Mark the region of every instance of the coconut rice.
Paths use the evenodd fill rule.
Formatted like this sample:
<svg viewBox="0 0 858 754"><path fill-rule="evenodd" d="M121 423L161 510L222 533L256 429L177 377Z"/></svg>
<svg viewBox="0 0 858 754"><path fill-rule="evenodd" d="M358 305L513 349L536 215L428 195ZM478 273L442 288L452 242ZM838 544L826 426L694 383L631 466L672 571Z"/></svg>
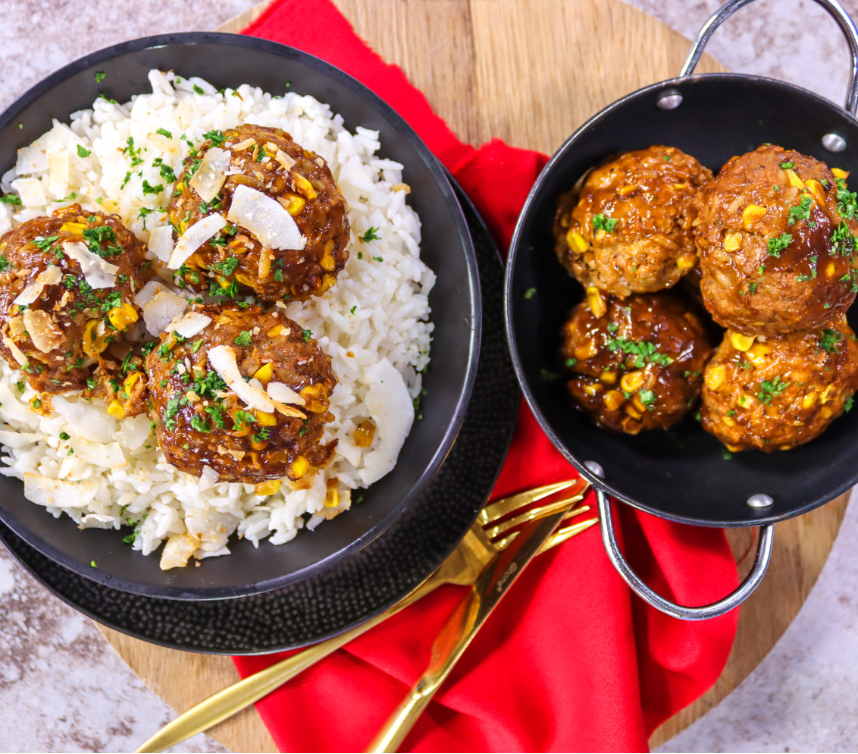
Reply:
<svg viewBox="0 0 858 754"><path fill-rule="evenodd" d="M23 480L25 496L57 517L65 513L83 528L125 528L125 542L147 556L166 540L197 560L227 553L230 535L282 544L361 500L354 491L372 484L392 468L414 418L413 402L421 396L421 374L428 362L432 329L428 296L436 276L420 259L420 218L406 203L408 191L400 164L379 157L379 133L358 127L352 134L343 127L343 119L314 98L293 93L277 97L247 85L219 91L205 80L152 70L149 75L153 93L135 96L124 105L99 97L91 108L74 113L68 126L54 120L52 129L19 153L16 166L2 177L0 188L21 198L21 205L0 204L0 235L28 220L78 201L85 209L111 212L146 243L153 229L167 225L166 209L173 189L156 159L178 174L192 144L199 144L206 132L250 123L284 129L299 144L325 158L347 203L351 232L349 260L334 286L321 297L287 304L286 315L311 332L330 361L339 381L329 405L334 417L323 441L339 440L333 463L315 475L308 490L286 480L275 495L257 496L252 485L214 482L183 473L167 463L157 444L148 415L116 421L100 401L85 401L73 394L53 397L51 414L43 417L30 408L39 397L20 373L0 359L0 440L5 452L0 473ZM372 447L360 448L352 441L357 424L371 417L378 428ZM149 251L163 282L185 298L193 295L172 286L171 272ZM338 479L338 505L326 508L327 480ZM143 189L161 184L165 189L155 195Z"/></svg>

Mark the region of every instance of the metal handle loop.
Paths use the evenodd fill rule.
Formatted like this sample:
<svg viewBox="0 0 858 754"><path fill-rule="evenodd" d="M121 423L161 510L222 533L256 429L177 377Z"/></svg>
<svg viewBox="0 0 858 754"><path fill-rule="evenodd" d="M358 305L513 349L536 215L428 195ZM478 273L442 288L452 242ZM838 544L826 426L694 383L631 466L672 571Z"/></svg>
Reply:
<svg viewBox="0 0 858 754"><path fill-rule="evenodd" d="M633 591L651 606L667 614L679 619L692 621L705 620L723 615L741 604L752 594L762 581L771 560L774 531L774 524L761 527L758 547L752 569L742 584L728 596L712 604L700 607L685 607L672 602L662 597L649 588L631 568L621 553L616 536L609 496L601 490L596 488L603 543L610 561Z"/></svg>
<svg viewBox="0 0 858 754"><path fill-rule="evenodd" d="M858 105L858 29L852 19L837 0L813 0L829 13L839 25L850 47L851 59L850 80L844 109L855 115ZM696 67L707 43L717 28L734 13L755 0L730 0L711 16L703 26L692 44L685 62L680 72L680 77L690 76Z"/></svg>

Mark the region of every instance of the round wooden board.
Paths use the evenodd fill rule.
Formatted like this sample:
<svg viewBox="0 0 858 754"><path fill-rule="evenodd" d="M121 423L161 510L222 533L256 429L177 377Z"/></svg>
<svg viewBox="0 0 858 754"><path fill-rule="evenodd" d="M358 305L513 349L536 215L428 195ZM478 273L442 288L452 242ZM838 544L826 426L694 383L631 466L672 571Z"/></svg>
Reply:
<svg viewBox="0 0 858 754"><path fill-rule="evenodd" d="M552 153L585 119L628 92L677 74L688 49L689 42L657 20L617 0L334 0L359 33L387 61L398 64L461 138L477 145L495 136L515 145ZM773 558L766 580L741 609L737 639L724 672L714 688L655 732L650 742L654 748L679 732L725 698L765 657L795 617L810 592L830 551L846 509L847 495L810 514L777 525ZM155 693L180 712L239 679L232 663L227 657L197 655L160 648L98 626L120 655ZM276 752L275 744L252 708L209 731L214 738L236 752ZM750 567L754 530L734 530L727 532L743 576ZM237 32L263 12L265 2L220 27L223 31ZM712 58L703 58L699 71L723 70Z"/></svg>

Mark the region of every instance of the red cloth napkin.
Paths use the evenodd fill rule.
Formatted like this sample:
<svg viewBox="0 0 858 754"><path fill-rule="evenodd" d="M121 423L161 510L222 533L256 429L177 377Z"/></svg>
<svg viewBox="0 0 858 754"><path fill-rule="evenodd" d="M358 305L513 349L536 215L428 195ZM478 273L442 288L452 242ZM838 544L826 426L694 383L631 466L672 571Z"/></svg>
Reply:
<svg viewBox="0 0 858 754"><path fill-rule="evenodd" d="M738 612L706 622L685 623L660 614L635 597L608 562L595 526L532 564L491 617L405 742L405 751L646 751L648 737L657 726L701 695L719 676L734 641ZM360 638L256 704L259 712L281 751L363 751L428 662L432 641L464 592L447 586ZM517 216L531 186L547 157L493 140L479 149L461 143L397 67L386 64L357 36L349 23L328 0L277 0L245 33L296 47L328 61L363 82L401 114L456 177L474 201L505 251ZM738 585L737 571L723 531L675 524L617 505L626 554L643 578L663 595L689 605L702 605L723 597ZM494 492L495 497L577 475L553 447L523 402L511 451ZM233 658L243 677L288 655Z"/></svg>

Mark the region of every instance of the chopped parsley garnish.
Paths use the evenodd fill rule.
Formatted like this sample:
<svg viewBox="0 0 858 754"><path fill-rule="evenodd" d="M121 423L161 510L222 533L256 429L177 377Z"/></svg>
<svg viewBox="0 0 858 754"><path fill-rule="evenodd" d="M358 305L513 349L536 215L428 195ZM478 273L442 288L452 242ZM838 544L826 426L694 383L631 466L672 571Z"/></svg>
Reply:
<svg viewBox="0 0 858 754"><path fill-rule="evenodd" d="M10 205L15 206L20 206L22 203L21 199L15 194L6 194L4 195L0 195L0 202Z"/></svg>
<svg viewBox="0 0 858 754"><path fill-rule="evenodd" d="M789 169L793 169L795 168L795 164L792 160L787 162L782 162L780 165L781 168L785 170Z"/></svg>
<svg viewBox="0 0 858 754"><path fill-rule="evenodd" d="M830 354L832 353L839 354L840 352L837 345L840 341L844 339L844 335L839 331L832 329L824 329L818 345L825 351Z"/></svg>
<svg viewBox="0 0 858 754"><path fill-rule="evenodd" d="M852 409L854 401L854 397L850 395L846 400L844 404L844 411L848 413Z"/></svg>
<svg viewBox="0 0 858 754"><path fill-rule="evenodd" d="M205 411L212 417L212 420L216 428L220 429L224 429L226 428L223 411L219 404L214 403L205 407Z"/></svg>
<svg viewBox="0 0 858 754"><path fill-rule="evenodd" d="M163 184L157 184L156 186L152 186L145 178L142 185L144 195L152 194L156 195L160 193L164 190Z"/></svg>
<svg viewBox="0 0 858 754"><path fill-rule="evenodd" d="M758 398L759 401L768 405L774 397L780 396L783 392L791 383L785 382L778 375L772 381L765 380L761 383Z"/></svg>
<svg viewBox="0 0 858 754"><path fill-rule="evenodd" d="M122 248L118 246L111 246L106 250L101 247L101 243L105 241L112 242L116 242L116 234L113 228L105 225L93 228L88 228L83 231L83 236L88 243L89 249L92 253L96 254L102 257L108 257L115 254L117 255L122 253Z"/></svg>
<svg viewBox="0 0 858 754"><path fill-rule="evenodd" d="M830 240L832 254L839 254L842 256L848 256L854 251L855 245L854 238L845 222L841 221L837 228L833 231Z"/></svg>
<svg viewBox="0 0 858 754"><path fill-rule="evenodd" d="M654 407L651 405L655 402L656 398L655 392L651 390L639 390L638 396L642 404L649 407L649 410L653 410Z"/></svg>
<svg viewBox="0 0 858 754"><path fill-rule="evenodd" d="M55 235L56 236L37 238L32 241L33 245L37 247L40 251L44 252L48 252L53 244L58 240L59 236Z"/></svg>
<svg viewBox="0 0 858 754"><path fill-rule="evenodd" d="M251 331L242 331L234 340L234 344L241 346L247 346L251 345L252 341L252 335Z"/></svg>
<svg viewBox="0 0 858 754"><path fill-rule="evenodd" d="M121 366L121 371L126 374L132 367L131 363L132 353L130 350L124 359ZM136 371L137 368L136 365L132 368Z"/></svg>
<svg viewBox="0 0 858 754"><path fill-rule="evenodd" d="M618 326L619 327L617 323L610 323L607 328L609 332L614 333L618 330Z"/></svg>
<svg viewBox="0 0 858 754"><path fill-rule="evenodd" d="M381 240L381 236L378 234L379 228L377 227L371 227L361 236L359 236L359 240L364 243L375 240Z"/></svg>
<svg viewBox="0 0 858 754"><path fill-rule="evenodd" d="M575 358L570 358L565 361L565 366L570 369L575 367L579 361Z"/></svg>
<svg viewBox="0 0 858 754"><path fill-rule="evenodd" d="M748 289L750 294L753 295L757 286L757 282L753 282L749 284Z"/></svg>
<svg viewBox="0 0 858 754"><path fill-rule="evenodd" d="M239 264L240 262L239 258L235 256L231 256L224 260L217 262L212 265L215 270L225 276L231 275Z"/></svg>
<svg viewBox="0 0 858 754"><path fill-rule="evenodd" d="M203 339L199 339L199 340L193 343L191 347L191 352L195 354L199 351L203 343Z"/></svg>
<svg viewBox="0 0 858 754"><path fill-rule="evenodd" d="M197 84L193 84L193 88L194 92L200 95L204 94L204 90L198 85Z"/></svg>
<svg viewBox="0 0 858 754"><path fill-rule="evenodd" d="M642 368L648 363L653 363L662 366L667 366L673 363L674 359L665 354L659 353L654 343L645 341L639 342L623 339L609 339L606 344L609 350L614 351L618 350L635 357L633 365L637 368Z"/></svg>
<svg viewBox="0 0 858 754"><path fill-rule="evenodd" d="M131 168L136 167L144 162L140 156L142 149L134 147L134 141L133 137L128 137L126 140L126 146L123 150L122 154L129 156L131 160Z"/></svg>
<svg viewBox="0 0 858 754"><path fill-rule="evenodd" d="M141 350L144 355L150 354L154 349L156 344L153 340L149 342L145 343L141 346Z"/></svg>
<svg viewBox="0 0 858 754"><path fill-rule="evenodd" d="M76 146L77 153L80 158L88 158L91 154L91 150L86 149L80 145Z"/></svg>
<svg viewBox="0 0 858 754"><path fill-rule="evenodd" d="M787 248L793 240L793 236L788 233L782 233L779 237L768 239L768 254L777 258L780 258L781 252Z"/></svg>
<svg viewBox="0 0 858 754"><path fill-rule="evenodd" d="M790 211L788 223L791 225L802 220L809 220L811 214L811 210L813 203L813 198L806 194L802 196L800 204L792 207Z"/></svg>
<svg viewBox="0 0 858 754"><path fill-rule="evenodd" d="M156 134L157 133L164 136L168 138L172 138L172 133L164 128L163 127L158 129L157 128Z"/></svg>
<svg viewBox="0 0 858 754"><path fill-rule="evenodd" d="M10 263L8 261L4 256L0 255L0 272L4 272L10 267Z"/></svg>
<svg viewBox="0 0 858 754"><path fill-rule="evenodd" d="M101 83L104 79L106 77L106 73L103 71L97 71L95 74L95 79L96 83Z"/></svg>
<svg viewBox="0 0 858 754"><path fill-rule="evenodd" d="M167 182L171 183L176 181L176 175L171 167L163 162L162 158L158 157L153 162L153 166L158 167L161 177Z"/></svg>
<svg viewBox="0 0 858 754"><path fill-rule="evenodd" d="M302 335L304 342L309 342L310 339L312 335L312 330L310 329L306 329L302 331Z"/></svg>
<svg viewBox="0 0 858 754"><path fill-rule="evenodd" d="M165 428L169 431L173 431L177 426L176 418L178 414L180 405L180 398L170 398L167 403L163 417Z"/></svg>
<svg viewBox="0 0 858 754"><path fill-rule="evenodd" d="M275 281L280 282L284 281L283 280L283 274L282 270L279 269L274 272L274 277Z"/></svg>
<svg viewBox="0 0 858 754"><path fill-rule="evenodd" d="M203 134L203 139L207 139L211 141L212 146L218 147L226 141L226 137L221 130L213 130Z"/></svg>
<svg viewBox="0 0 858 754"><path fill-rule="evenodd" d="M603 230L608 233L613 233L619 220L608 217L602 213L600 213L593 218L593 226L594 230Z"/></svg>
<svg viewBox="0 0 858 754"><path fill-rule="evenodd" d="M559 375L556 373L545 369L541 369L540 376L543 381L550 382L558 379Z"/></svg>
<svg viewBox="0 0 858 754"><path fill-rule="evenodd" d="M254 415L239 409L233 416L234 424L234 431L241 431L245 424L255 423L256 419Z"/></svg>
<svg viewBox="0 0 858 754"><path fill-rule="evenodd" d="M523 297L525 300L529 300L533 298L536 294L536 288L529 288L523 293Z"/></svg>
<svg viewBox="0 0 858 754"><path fill-rule="evenodd" d="M210 423L206 421L196 413L191 420L191 425L193 429L199 432L203 433L207 433L211 432L211 427Z"/></svg>
<svg viewBox="0 0 858 754"><path fill-rule="evenodd" d="M270 435L270 429L266 427L262 427L257 434L253 435L252 439L254 443L258 444L269 439Z"/></svg>
<svg viewBox="0 0 858 754"><path fill-rule="evenodd" d="M858 196L855 192L851 192L847 190L846 181L842 178L836 178L835 180L837 187L837 209L843 219L854 219L858 210Z"/></svg>
<svg viewBox="0 0 858 754"><path fill-rule="evenodd" d="M817 277L817 267L818 255L811 255L809 259L811 266L811 275L802 275L798 276L797 281L800 282L804 282L812 280Z"/></svg>
<svg viewBox="0 0 858 754"><path fill-rule="evenodd" d="M353 305L355 306L351 307L350 312L351 315L355 315L354 314L357 308L357 305Z"/></svg>

